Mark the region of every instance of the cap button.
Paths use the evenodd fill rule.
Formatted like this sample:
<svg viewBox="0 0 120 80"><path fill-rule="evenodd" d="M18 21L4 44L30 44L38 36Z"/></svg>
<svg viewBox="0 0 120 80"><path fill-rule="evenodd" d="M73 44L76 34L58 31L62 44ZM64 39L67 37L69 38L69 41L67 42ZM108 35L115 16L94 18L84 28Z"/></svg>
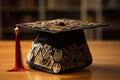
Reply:
<svg viewBox="0 0 120 80"><path fill-rule="evenodd" d="M65 23L64 22L60 22L56 25L61 26L65 26Z"/></svg>

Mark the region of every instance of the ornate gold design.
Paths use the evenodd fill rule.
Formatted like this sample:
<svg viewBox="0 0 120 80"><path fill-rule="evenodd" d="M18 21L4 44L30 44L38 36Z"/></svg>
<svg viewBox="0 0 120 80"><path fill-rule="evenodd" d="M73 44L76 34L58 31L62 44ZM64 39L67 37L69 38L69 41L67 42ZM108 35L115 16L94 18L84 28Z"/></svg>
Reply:
<svg viewBox="0 0 120 80"><path fill-rule="evenodd" d="M61 68L61 65L58 63L54 63L53 66L53 72L56 73L60 72Z"/></svg>
<svg viewBox="0 0 120 80"><path fill-rule="evenodd" d="M69 47L58 49L57 48L50 46L52 45L44 44L40 43L36 44L33 43L31 50L28 55L28 58L26 58L30 61L33 57L34 63L34 64L47 68L51 70L53 70L54 73L58 73L61 69L61 67L63 71L64 70L69 69L81 66L86 64L86 55L85 57L83 50L82 52L83 46L83 44L79 45L74 44L67 46ZM86 45L85 43L84 45Z"/></svg>
<svg viewBox="0 0 120 80"><path fill-rule="evenodd" d="M53 31L51 30L55 31L53 30L57 31L61 31L65 29L69 30L68 29L76 28L77 27L78 28L86 26L93 26L98 25L101 23L96 23L84 21L79 20L65 19L56 19L54 20L43 21L39 21L28 23L22 24L25 26L37 28L39 28L43 30L49 30Z"/></svg>
<svg viewBox="0 0 120 80"><path fill-rule="evenodd" d="M62 59L63 54L63 50L61 49L57 49L53 48L54 52L55 50L53 57L55 61L56 62L60 62Z"/></svg>
<svg viewBox="0 0 120 80"><path fill-rule="evenodd" d="M41 66L51 69L54 62L53 58L51 54L52 54L51 50L51 46L47 45L48 44L42 45L43 44L38 43L41 44L39 46L43 45L42 46L43 47L39 47L39 51L36 53L38 53L35 58L34 63Z"/></svg>

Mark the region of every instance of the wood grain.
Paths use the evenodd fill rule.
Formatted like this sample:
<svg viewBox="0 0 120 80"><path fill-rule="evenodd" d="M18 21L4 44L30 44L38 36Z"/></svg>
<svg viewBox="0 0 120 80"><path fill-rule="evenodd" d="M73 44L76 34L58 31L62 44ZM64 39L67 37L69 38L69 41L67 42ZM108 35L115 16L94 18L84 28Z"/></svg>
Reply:
<svg viewBox="0 0 120 80"><path fill-rule="evenodd" d="M88 43L91 53L93 57L93 61L92 65L86 68L77 70L77 71L57 75L39 71L31 69L26 63L25 60L26 60L26 56L31 46L32 41L21 41L22 56L23 62L23 63L28 70L29 68L29 71L25 72L7 72L6 70L12 69L14 66L14 50L15 42L13 41L0 41L0 80L34 80L120 80L120 41L88 41Z"/></svg>

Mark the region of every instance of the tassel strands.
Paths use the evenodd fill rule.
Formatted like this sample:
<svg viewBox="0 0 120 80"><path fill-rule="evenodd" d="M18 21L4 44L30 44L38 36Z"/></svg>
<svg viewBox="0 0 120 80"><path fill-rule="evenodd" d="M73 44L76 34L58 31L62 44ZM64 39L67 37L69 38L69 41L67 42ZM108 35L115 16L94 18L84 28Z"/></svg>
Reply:
<svg viewBox="0 0 120 80"><path fill-rule="evenodd" d="M18 27L17 27L13 30L15 30L15 67L12 69L7 71L10 72L22 72L27 71L27 68L26 70L22 63L21 53L21 49L19 35L20 31Z"/></svg>

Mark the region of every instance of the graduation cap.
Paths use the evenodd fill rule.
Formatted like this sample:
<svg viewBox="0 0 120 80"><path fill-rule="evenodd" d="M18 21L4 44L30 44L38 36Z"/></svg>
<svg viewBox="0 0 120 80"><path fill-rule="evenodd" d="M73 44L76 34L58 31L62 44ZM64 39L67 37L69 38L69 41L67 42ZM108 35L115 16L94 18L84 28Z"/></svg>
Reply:
<svg viewBox="0 0 120 80"><path fill-rule="evenodd" d="M45 71L51 73L60 73L73 69L77 68L81 68L90 65L92 62L92 57L86 41L83 29L93 28L95 27L106 26L106 24L96 23L92 23L84 21L79 20L67 19L54 19L56 20L39 21L28 23L26 23L16 24L17 27L22 27L27 28L32 30L36 30L37 35L36 35L31 48L27 56L27 63L32 67L38 70Z"/></svg>

